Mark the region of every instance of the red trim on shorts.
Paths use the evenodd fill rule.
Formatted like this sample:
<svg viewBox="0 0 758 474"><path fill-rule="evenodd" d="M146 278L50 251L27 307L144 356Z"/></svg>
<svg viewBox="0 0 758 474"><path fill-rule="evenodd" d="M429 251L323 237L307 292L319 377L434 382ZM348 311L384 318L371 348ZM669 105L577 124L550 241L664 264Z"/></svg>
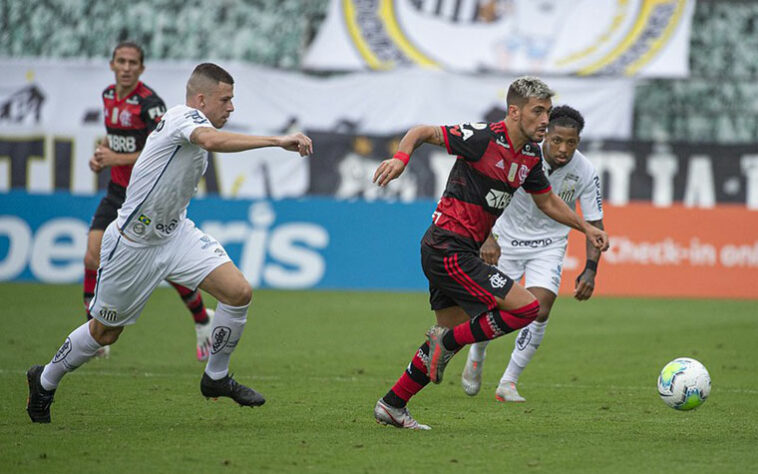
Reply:
<svg viewBox="0 0 758 474"><path fill-rule="evenodd" d="M478 290L488 298L491 302L491 307L496 307L497 303L495 297L488 291L482 287L476 282L468 275L462 270L458 263L458 254L454 254L454 265L459 271L462 276L467 279L474 288Z"/></svg>
<svg viewBox="0 0 758 474"><path fill-rule="evenodd" d="M497 305L496 301L493 295L482 288L469 276L463 271L457 261L459 255L455 254L453 257L444 257L443 260L448 274L469 292L473 296L477 298L489 308L494 307Z"/></svg>

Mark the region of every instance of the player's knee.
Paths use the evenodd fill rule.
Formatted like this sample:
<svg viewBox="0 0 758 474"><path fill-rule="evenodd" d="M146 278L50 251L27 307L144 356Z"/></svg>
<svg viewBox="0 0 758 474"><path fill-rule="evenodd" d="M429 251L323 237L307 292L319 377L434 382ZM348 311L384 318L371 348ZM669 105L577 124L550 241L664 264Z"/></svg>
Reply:
<svg viewBox="0 0 758 474"><path fill-rule="evenodd" d="M540 305L538 313L536 319L535 317L535 321L540 322L545 322L548 320L550 312L550 308L545 306L546 305Z"/></svg>
<svg viewBox="0 0 758 474"><path fill-rule="evenodd" d="M251 302L252 298L252 289L249 283L245 279L237 284L235 289L229 296L230 300L228 304L232 306L246 306Z"/></svg>

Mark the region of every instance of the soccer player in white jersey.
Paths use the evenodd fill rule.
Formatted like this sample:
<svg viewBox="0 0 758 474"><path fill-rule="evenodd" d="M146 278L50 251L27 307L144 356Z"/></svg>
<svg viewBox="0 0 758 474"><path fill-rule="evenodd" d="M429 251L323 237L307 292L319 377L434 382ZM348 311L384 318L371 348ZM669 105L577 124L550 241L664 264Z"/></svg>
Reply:
<svg viewBox="0 0 758 474"><path fill-rule="evenodd" d="M556 299L561 280L563 261L567 247L569 228L549 218L537 208L528 194L518 189L509 205L494 225L492 233L480 250L482 260L496 266L507 275L517 281L525 276L525 286L539 301L540 309L535 320L521 330L516 339L509 363L496 390L496 400L506 402L524 402L516 387L520 375L535 353L543 338L551 309ZM543 142L543 166L553 189L572 209L576 210L576 201L580 202L584 219L599 229L604 229L600 182L596 171L588 159L577 150L584 123L583 116L576 110L566 105L553 108L550 116L547 133ZM464 391L469 395L476 395L480 391L485 349L489 341L471 345L461 380ZM576 280L574 297L581 301L589 299L593 293L597 267L601 252L588 241L586 247L586 266Z"/></svg>
<svg viewBox="0 0 758 474"><path fill-rule="evenodd" d="M89 309L93 319L71 332L49 364L31 367L26 374L29 385L28 414L33 422L49 423L54 393L63 376L90 360L101 346L115 343L125 326L136 322L148 298L161 281L166 279L193 289L200 288L214 296L218 301L213 323L211 352L200 384L201 392L206 398L229 397L242 406L259 406L265 402L264 397L254 390L236 382L228 373L230 356L242 336L252 295L250 285L219 243L196 227L186 215L186 209L207 166L207 151L227 153L274 146L308 155L312 153L312 141L301 133L282 136L254 136L220 131L234 109L232 102L234 81L230 74L216 64L202 63L195 68L186 86L186 105L178 105L168 110L149 137L133 169L125 200L116 220L107 227L103 237L97 284Z"/></svg>

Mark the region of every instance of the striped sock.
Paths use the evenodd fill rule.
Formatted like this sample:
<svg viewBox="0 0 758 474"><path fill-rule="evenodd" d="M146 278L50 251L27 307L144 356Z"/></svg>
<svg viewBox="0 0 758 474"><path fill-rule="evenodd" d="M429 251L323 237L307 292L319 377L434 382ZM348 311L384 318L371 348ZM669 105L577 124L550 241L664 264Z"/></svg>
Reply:
<svg viewBox="0 0 758 474"><path fill-rule="evenodd" d="M532 322L537 316L539 309L539 302L535 300L528 305L509 312L497 309L483 313L467 322L459 324L445 334L442 342L447 350L456 350L464 345L493 339L521 328Z"/></svg>

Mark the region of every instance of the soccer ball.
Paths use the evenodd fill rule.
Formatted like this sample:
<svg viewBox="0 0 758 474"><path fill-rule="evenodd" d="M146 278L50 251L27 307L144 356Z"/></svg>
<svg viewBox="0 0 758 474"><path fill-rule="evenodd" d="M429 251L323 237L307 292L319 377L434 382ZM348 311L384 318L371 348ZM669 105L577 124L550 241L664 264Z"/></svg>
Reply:
<svg viewBox="0 0 758 474"><path fill-rule="evenodd" d="M695 359L683 357L675 359L664 366L658 378L657 385L660 398L669 406L678 410L691 410L703 404L709 395L711 387L710 375L705 367Z"/></svg>

